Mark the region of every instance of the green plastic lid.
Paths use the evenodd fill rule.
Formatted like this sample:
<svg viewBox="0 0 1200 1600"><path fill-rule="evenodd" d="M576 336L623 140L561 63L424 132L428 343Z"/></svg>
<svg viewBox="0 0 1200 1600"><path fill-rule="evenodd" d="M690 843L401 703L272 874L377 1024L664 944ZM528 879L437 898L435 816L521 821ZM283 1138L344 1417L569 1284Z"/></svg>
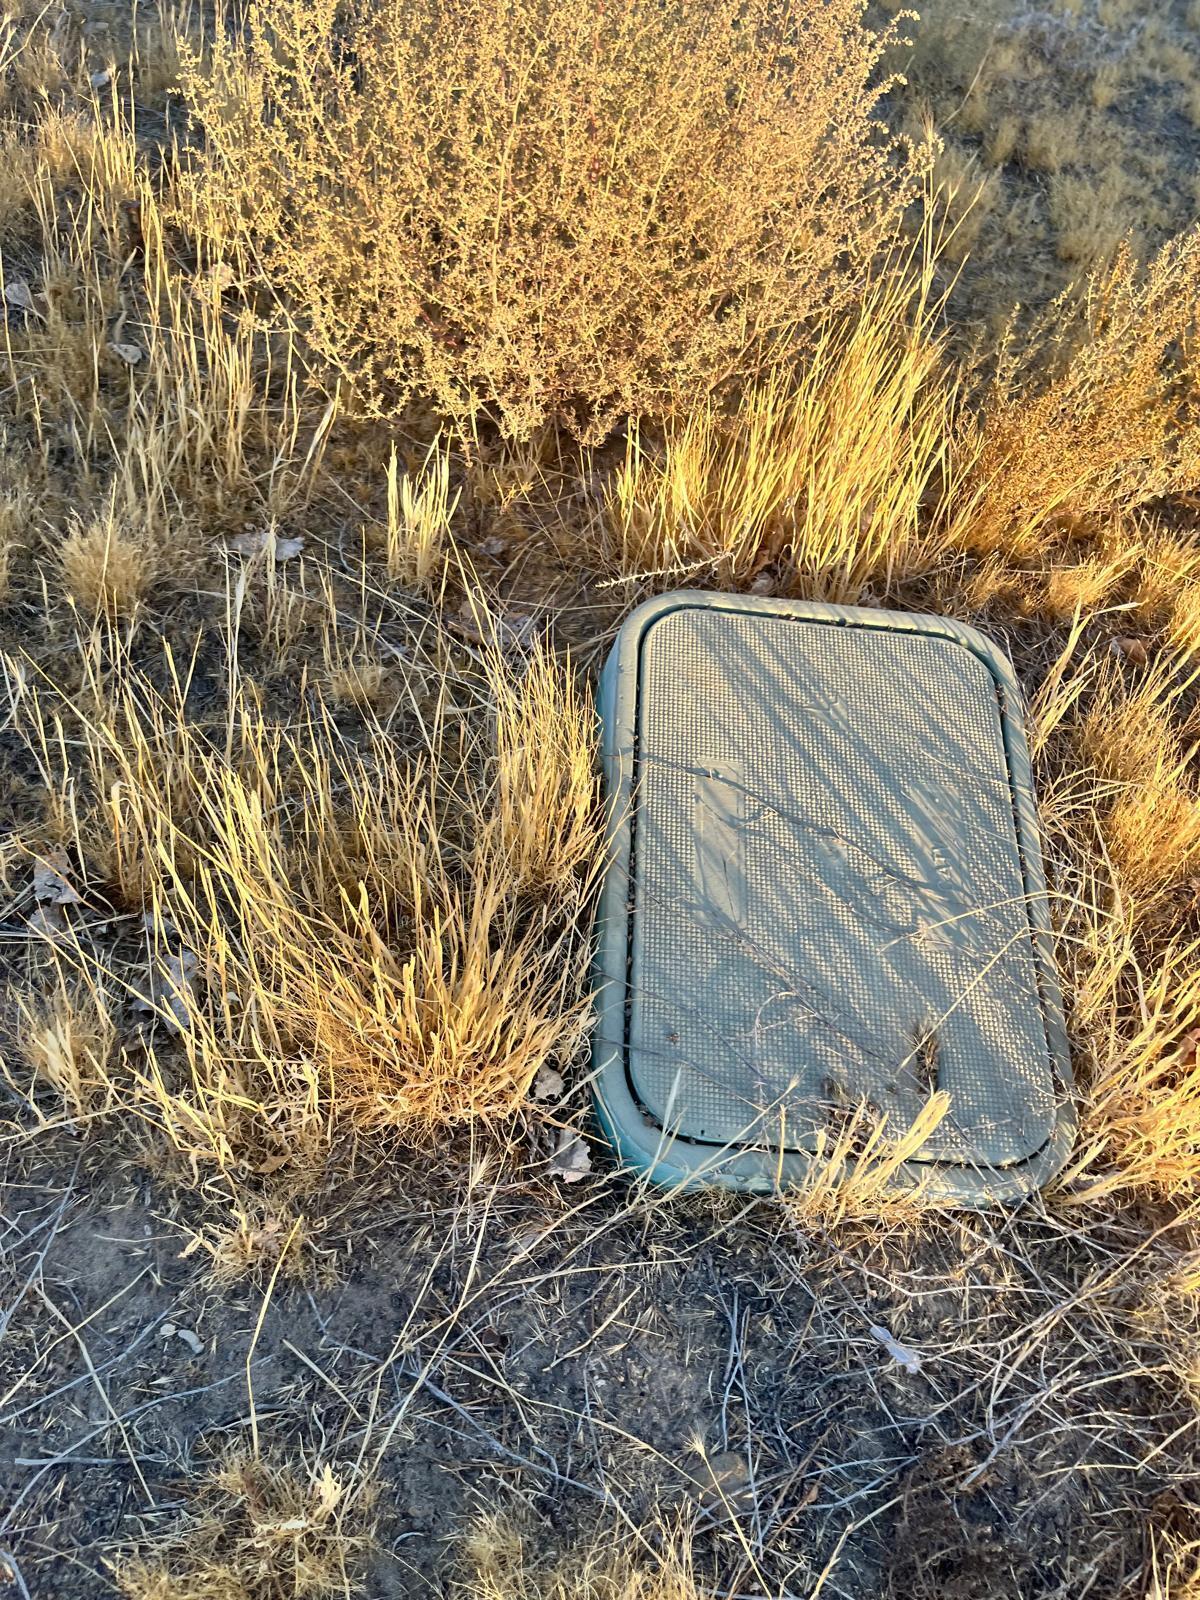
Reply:
<svg viewBox="0 0 1200 1600"><path fill-rule="evenodd" d="M801 1180L819 1132L848 1107L865 1105L903 1133L936 1090L949 1094L949 1112L899 1177L972 1205L1027 1194L1062 1165L1071 1145L1070 1074L1019 691L1006 657L976 631L946 619L826 605L681 592L647 603L626 621L605 668L601 697L609 807L609 864L601 908L595 1089L600 1118L623 1159L662 1183L716 1182L762 1190Z"/></svg>

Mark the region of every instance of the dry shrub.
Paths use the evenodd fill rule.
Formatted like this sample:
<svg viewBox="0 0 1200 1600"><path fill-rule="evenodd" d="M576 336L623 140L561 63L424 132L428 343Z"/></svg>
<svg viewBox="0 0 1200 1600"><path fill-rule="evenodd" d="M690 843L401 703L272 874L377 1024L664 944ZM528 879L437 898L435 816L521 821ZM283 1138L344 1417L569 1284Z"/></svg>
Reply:
<svg viewBox="0 0 1200 1600"><path fill-rule="evenodd" d="M697 0L683 7L636 0L617 6L486 0L257 0L245 36L218 28L204 64L194 59L186 83L207 140L202 204L262 262L318 352L372 412L395 415L415 401L468 427L484 416L521 438L550 418L594 442L626 414L659 413L753 372L788 327L848 298L915 188L911 164L874 115L889 82L876 70L892 36L865 29L862 0Z"/></svg>
<svg viewBox="0 0 1200 1600"><path fill-rule="evenodd" d="M997 369L979 397L978 412L960 427L956 491L948 515L954 542L976 553L1031 553L1049 531L1103 514L1129 510L1169 491L1193 486L1200 470L1196 441L1197 389L1192 361L1200 300L1200 228L1168 244L1142 272L1127 248L1120 249L1110 269L1092 277L1076 304L1069 295L1054 303L1025 342L1010 336L1001 350Z"/></svg>
<svg viewBox="0 0 1200 1600"><path fill-rule="evenodd" d="M128 1600L317 1600L360 1591L362 1558L372 1541L372 1486L352 1469L340 1475L329 1464L295 1467L273 1460L234 1454L192 1489L198 1507L191 1523L175 1535L162 1539L157 1549L117 1565L116 1588Z"/></svg>
<svg viewBox="0 0 1200 1600"><path fill-rule="evenodd" d="M933 262L927 257L914 282L903 262L871 283L854 313L827 318L815 334L803 365L776 369L748 389L730 415L702 402L684 422L670 426L660 449L635 433L611 488L602 535L607 562L627 578L673 583L686 573L725 587L745 587L761 577L768 586L839 601L857 601L867 586L884 593L896 579L931 565L939 549L925 529L927 501L941 491L955 396L934 329L937 309L929 294Z"/></svg>

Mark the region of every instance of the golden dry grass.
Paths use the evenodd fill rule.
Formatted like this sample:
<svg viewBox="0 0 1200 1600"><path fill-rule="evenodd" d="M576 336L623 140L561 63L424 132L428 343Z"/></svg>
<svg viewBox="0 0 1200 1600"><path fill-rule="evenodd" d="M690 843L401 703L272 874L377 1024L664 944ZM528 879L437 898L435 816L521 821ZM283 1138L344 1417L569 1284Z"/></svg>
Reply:
<svg viewBox="0 0 1200 1600"><path fill-rule="evenodd" d="M865 1106L847 1108L831 1127L820 1130L815 1141L811 1171L784 1198L788 1216L800 1229L827 1231L868 1220L876 1224L883 1215L891 1225L916 1222L922 1214L927 1198L919 1187L906 1190L897 1182L905 1168L944 1120L950 1108L950 1097L944 1093L932 1093L910 1125L890 1135L886 1121Z"/></svg>
<svg viewBox="0 0 1200 1600"><path fill-rule="evenodd" d="M194 1491L196 1506L190 1525L166 1547L147 1557L122 1562L115 1573L118 1591L127 1600L306 1600L348 1592L371 1540L373 1489L352 1470L340 1473L327 1463L301 1468L234 1454L219 1464Z"/></svg>
<svg viewBox="0 0 1200 1600"><path fill-rule="evenodd" d="M938 308L931 297L932 256L893 262L866 289L856 309L821 321L801 366L781 365L746 390L731 414L701 403L684 421L669 427L661 446L632 433L623 466L615 473L602 528L602 552L622 575L666 588L690 582L808 594L839 601L857 601L868 587L881 596L938 560L939 548L923 526L924 506L941 492L954 416L954 381L944 367L936 327Z"/></svg>
<svg viewBox="0 0 1200 1600"><path fill-rule="evenodd" d="M581 1541L564 1559L550 1560L539 1554L537 1530L521 1527L510 1518L493 1514L480 1519L463 1539L460 1555L460 1574L453 1591L462 1600L695 1600L703 1591L691 1569L684 1543L670 1527L656 1528L642 1551L624 1546L615 1530L598 1530L592 1538Z"/></svg>
<svg viewBox="0 0 1200 1600"><path fill-rule="evenodd" d="M350 745L319 700L297 732L272 727L234 681L232 718L217 729L188 721L186 683L176 676L166 698L123 657L116 634L94 634L91 700L82 717L52 690L31 691L18 716L67 827L83 893L97 887L146 921L144 961L122 980L127 997L147 1012L170 1042L130 1052L88 1018L75 998L27 1028L31 1084L51 1083L73 1116L84 1106L118 1108L151 1119L187 1161L237 1173L318 1170L334 1130L345 1116L365 1129L393 1128L410 1138L455 1123L508 1117L518 1110L541 1066L570 1056L585 1028L585 943L576 929L598 849L590 702L544 643L517 664L490 645L476 691L492 742L453 735L438 704L419 748L403 752L381 725ZM68 718L85 753L86 789L54 768L53 739ZM62 968L92 970L86 953L63 932ZM115 698L104 681L112 673L122 685Z"/></svg>

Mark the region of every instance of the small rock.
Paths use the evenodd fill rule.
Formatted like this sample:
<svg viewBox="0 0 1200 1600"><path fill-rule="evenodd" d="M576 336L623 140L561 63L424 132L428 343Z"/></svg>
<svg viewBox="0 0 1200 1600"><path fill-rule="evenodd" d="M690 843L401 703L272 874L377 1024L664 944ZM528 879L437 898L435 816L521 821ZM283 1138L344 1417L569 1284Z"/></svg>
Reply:
<svg viewBox="0 0 1200 1600"><path fill-rule="evenodd" d="M737 1451L727 1450L704 1457L698 1477L701 1485L697 1495L701 1506L713 1514L737 1512L747 1508L753 1499L753 1487L749 1461L745 1455Z"/></svg>

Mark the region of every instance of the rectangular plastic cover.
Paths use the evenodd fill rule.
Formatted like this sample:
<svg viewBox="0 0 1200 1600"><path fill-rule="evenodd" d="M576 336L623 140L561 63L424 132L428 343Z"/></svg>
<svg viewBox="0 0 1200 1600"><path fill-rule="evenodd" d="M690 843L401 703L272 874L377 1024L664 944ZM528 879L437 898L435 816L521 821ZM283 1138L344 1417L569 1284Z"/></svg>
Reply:
<svg viewBox="0 0 1200 1600"><path fill-rule="evenodd" d="M601 976L606 988L597 1044L600 1112L623 1151L667 1180L694 1172L759 1188L793 1173L838 1110L866 1104L902 1131L935 1089L948 1091L951 1110L913 1163L967 1199L1024 1191L1061 1160L1069 1071L1059 998L1049 951L1046 895L1018 697L1008 662L981 636L951 621L846 608L682 594L653 602L630 619L610 659L603 693L614 846L602 917ZM632 1139L613 1124L638 1114Z"/></svg>

